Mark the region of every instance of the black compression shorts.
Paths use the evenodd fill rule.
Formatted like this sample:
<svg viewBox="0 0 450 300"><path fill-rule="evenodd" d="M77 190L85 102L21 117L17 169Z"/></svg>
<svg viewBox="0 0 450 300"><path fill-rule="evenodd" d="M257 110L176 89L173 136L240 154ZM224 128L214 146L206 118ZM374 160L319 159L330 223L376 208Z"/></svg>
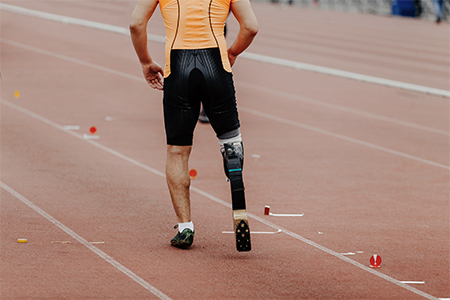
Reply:
<svg viewBox="0 0 450 300"><path fill-rule="evenodd" d="M181 50L171 50L170 64L171 70L170 75L164 79L164 95L163 99L166 136L168 145L176 145L181 146L192 145L193 139L193 132L198 120L201 102L217 137L240 127L236 103L235 92L232 74L223 69L219 48L209 48L211 49Z"/></svg>

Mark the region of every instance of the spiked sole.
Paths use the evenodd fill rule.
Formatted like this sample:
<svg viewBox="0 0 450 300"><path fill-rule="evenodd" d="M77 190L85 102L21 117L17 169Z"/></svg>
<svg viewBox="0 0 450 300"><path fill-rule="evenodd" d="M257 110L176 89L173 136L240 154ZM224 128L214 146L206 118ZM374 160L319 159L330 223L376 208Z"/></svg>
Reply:
<svg viewBox="0 0 450 300"><path fill-rule="evenodd" d="M233 213L236 242L237 251L242 252L251 251L250 231L248 223L248 219L246 210L234 210Z"/></svg>

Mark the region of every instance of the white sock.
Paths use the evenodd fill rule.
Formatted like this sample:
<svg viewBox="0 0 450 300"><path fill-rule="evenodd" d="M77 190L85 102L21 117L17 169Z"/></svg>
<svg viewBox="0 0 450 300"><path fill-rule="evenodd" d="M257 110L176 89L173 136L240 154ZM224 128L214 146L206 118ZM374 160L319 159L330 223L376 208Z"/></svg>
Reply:
<svg viewBox="0 0 450 300"><path fill-rule="evenodd" d="M178 229L180 233L185 229L187 228L193 231L191 232L194 232L194 226L192 221L184 223L178 223Z"/></svg>

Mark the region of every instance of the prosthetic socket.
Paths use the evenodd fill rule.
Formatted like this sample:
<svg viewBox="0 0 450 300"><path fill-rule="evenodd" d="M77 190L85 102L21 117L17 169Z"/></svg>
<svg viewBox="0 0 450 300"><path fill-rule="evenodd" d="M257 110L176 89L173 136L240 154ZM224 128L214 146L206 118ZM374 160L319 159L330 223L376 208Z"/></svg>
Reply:
<svg viewBox="0 0 450 300"><path fill-rule="evenodd" d="M244 187L242 175L243 164L244 158L244 154L242 142L241 142L236 146L232 143L228 143L224 144L224 150L225 150L223 154L224 168L225 173L230 182L232 195L232 200L233 210L246 209Z"/></svg>

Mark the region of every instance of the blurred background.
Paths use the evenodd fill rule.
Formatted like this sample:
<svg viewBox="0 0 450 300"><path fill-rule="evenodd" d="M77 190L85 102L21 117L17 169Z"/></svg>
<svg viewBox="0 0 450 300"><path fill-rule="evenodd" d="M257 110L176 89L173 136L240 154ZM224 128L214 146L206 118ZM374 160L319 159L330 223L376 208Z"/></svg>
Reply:
<svg viewBox="0 0 450 300"><path fill-rule="evenodd" d="M395 15L408 17L423 18L429 20L434 20L438 22L446 20L450 9L450 0L439 1L441 0L254 0L252 1L279 3L286 5L296 5L306 7L314 7L327 10L345 11L359 13L368 13L382 15ZM438 10L441 10L441 15L438 21Z"/></svg>

